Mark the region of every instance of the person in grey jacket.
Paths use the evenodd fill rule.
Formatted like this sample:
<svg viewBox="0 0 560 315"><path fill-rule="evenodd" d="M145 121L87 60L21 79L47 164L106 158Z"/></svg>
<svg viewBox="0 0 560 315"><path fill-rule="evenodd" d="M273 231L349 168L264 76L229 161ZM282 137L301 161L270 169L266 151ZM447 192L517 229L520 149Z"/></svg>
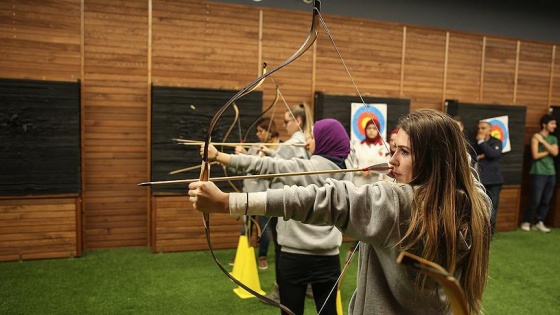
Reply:
<svg viewBox="0 0 560 315"><path fill-rule="evenodd" d="M344 233L361 241L357 286L348 308L349 314L448 314L451 310L442 288L434 281L421 274L396 263L396 259L402 251L407 251L440 265L456 277L465 295L470 313L477 314L482 311L482 296L487 280L491 234L490 220L491 204L469 164L466 143L457 125L447 114L431 109L421 109L401 118L396 142L397 150L390 161L392 168L389 173L398 183L383 181L358 187L347 181L327 179L324 185L294 186L247 195L222 193L212 182L196 182L189 185L189 199L199 211L237 214L242 213L265 213L311 224L332 225Z"/></svg>
<svg viewBox="0 0 560 315"><path fill-rule="evenodd" d="M283 126L290 137L289 139L285 141L285 144L296 144L293 146L286 145L281 147L271 148L264 146L260 148L261 152L268 156L286 159L290 159L294 157L306 159L309 159L309 153L303 147L299 146L306 143L308 139L312 138L313 116L311 110L307 104L301 103L302 104L295 105L287 109L284 114Z"/></svg>
<svg viewBox="0 0 560 315"><path fill-rule="evenodd" d="M270 217L258 216L257 220L261 233L260 238L258 238L259 253L258 266L259 269L264 270L268 269L268 261L267 259L271 235L269 223ZM259 142L263 143L276 144L280 143L279 133L276 128L276 125L272 119L268 117L262 117L256 123L256 135ZM243 192L251 192L266 191L270 186L270 179L265 179L252 178L243 180ZM235 146L235 154L253 155L252 156L261 157L263 153L256 146L251 146L247 151L244 146ZM250 242L252 226L251 220L249 220L242 225L241 235L248 235L249 240ZM247 229L250 233L245 233ZM274 238L274 242L276 242L276 238Z"/></svg>
<svg viewBox="0 0 560 315"><path fill-rule="evenodd" d="M297 314L303 314L307 287L310 283L312 290L317 312L325 305L321 313L336 315L336 294L330 295L331 289L336 285L340 272L339 248L342 242L342 232L331 225L310 225L286 218L278 221L277 230L282 253L278 262L277 277L281 303ZM289 160L267 157L260 158L248 155L230 155L218 151L211 144L208 149L208 155L213 157L220 163L240 171L252 174L269 174L295 172L310 172L324 170L337 170L346 168L345 162L350 150L350 141L346 131L340 122L334 119L324 119L316 122L313 129L313 138L307 142L309 151L312 155L310 159L293 158ZM273 181L280 181L285 185L298 185L302 186L313 185L323 186L328 177L343 180L346 174L338 172L288 177L276 177ZM205 147L201 146L201 155Z"/></svg>

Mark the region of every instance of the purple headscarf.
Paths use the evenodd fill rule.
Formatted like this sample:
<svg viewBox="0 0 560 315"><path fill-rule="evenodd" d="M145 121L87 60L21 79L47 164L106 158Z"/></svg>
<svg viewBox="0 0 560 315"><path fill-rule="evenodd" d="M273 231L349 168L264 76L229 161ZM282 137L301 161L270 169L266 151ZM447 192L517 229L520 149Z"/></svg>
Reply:
<svg viewBox="0 0 560 315"><path fill-rule="evenodd" d="M346 159L350 152L350 139L345 129L339 121L329 118L317 121L314 125L313 130L313 135L315 139L315 148L314 155L324 155Z"/></svg>

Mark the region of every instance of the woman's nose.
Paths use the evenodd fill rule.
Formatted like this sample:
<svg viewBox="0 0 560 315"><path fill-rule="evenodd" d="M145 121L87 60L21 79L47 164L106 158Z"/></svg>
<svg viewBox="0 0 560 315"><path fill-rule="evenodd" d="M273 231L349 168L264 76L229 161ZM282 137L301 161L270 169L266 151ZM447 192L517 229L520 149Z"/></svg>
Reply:
<svg viewBox="0 0 560 315"><path fill-rule="evenodd" d="M397 152L395 152L391 157L389 161L390 164L396 166L398 163L398 161L396 157L397 157Z"/></svg>

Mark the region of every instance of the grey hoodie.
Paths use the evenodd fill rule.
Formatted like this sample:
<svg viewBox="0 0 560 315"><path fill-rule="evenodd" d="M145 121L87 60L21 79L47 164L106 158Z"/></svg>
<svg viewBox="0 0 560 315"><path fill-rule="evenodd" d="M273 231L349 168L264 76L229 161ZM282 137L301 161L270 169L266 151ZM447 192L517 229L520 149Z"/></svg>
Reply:
<svg viewBox="0 0 560 315"><path fill-rule="evenodd" d="M278 237L278 242L282 247L282 251L299 254L316 255L335 255L339 254L339 247L342 242L342 235L340 231L331 225L325 226L309 225L287 218L284 220L279 220L277 225ZM264 174L298 172L306 171L335 170L339 168L334 163L320 156L313 155L309 160L295 158L288 160L278 159L267 157L260 158L247 155L232 155L229 166L239 170L253 174ZM321 174L301 176L277 177L272 182L280 182L286 185L298 185L305 186L313 184L322 186L327 178L342 179L346 177L345 173L333 173L329 174Z"/></svg>
<svg viewBox="0 0 560 315"><path fill-rule="evenodd" d="M266 215L296 220L311 224L325 224L334 225L345 234L361 241L357 285L349 306L349 314L445 314L450 311L442 289L433 284L422 291L414 284L415 273L396 263L396 259L403 248L397 245L403 236L410 218L413 193L413 187L403 184L396 184L383 181L377 183L356 188L352 182L327 179L324 186L320 187L313 185L306 187L286 186L282 189L269 190L254 197L267 199L254 201L255 208L251 207L250 211L260 212L265 210ZM470 247L463 237L458 245L460 250L459 259L465 256ZM490 212L490 203L487 199L488 214ZM230 197L230 208L235 198ZM454 276L460 277L461 268Z"/></svg>

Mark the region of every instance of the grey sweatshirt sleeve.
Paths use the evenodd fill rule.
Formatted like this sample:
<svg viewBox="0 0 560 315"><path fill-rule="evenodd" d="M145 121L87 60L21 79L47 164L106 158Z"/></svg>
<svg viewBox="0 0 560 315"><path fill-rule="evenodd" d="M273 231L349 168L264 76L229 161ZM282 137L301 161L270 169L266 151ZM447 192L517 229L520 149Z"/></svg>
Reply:
<svg viewBox="0 0 560 315"><path fill-rule="evenodd" d="M346 181L338 181L328 178L322 188L315 185L304 187L291 186L276 190L267 190L266 215L283 217L285 219L291 219L314 225L334 225L346 235L371 244L385 244L389 236L397 229L402 216L409 217L410 207L413 193L412 186L381 182L356 188L353 183Z"/></svg>

